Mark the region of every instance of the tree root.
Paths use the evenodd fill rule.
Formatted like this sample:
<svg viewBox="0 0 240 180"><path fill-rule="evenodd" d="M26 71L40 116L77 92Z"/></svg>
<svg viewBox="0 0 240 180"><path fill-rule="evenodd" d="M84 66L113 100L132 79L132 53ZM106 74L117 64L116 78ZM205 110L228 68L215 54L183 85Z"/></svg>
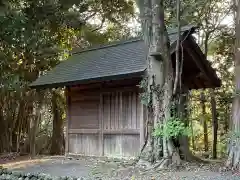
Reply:
<svg viewBox="0 0 240 180"><path fill-rule="evenodd" d="M169 167L170 163L170 159L166 158L163 158L162 160L154 165L154 169L165 169Z"/></svg>
<svg viewBox="0 0 240 180"><path fill-rule="evenodd" d="M147 161L142 161L142 160L138 162L135 166L142 168L143 168L147 171L152 171L150 170L154 171L159 170L161 171L162 170L171 169L175 168L178 169L180 168L182 163L180 162L179 164L173 163L172 159L170 158L162 158L162 159L153 164L152 164Z"/></svg>
<svg viewBox="0 0 240 180"><path fill-rule="evenodd" d="M188 158L187 158L189 162L203 163L206 164L211 163L209 161L205 160L193 155L194 154L192 154L188 155Z"/></svg>
<svg viewBox="0 0 240 180"><path fill-rule="evenodd" d="M184 165L186 161L179 159L174 158L174 156L170 157L164 157L162 158L158 161L153 164L146 160L142 160L141 157L138 157L137 162L136 159L132 165L135 166L143 167L149 170L156 170L156 169L160 170L167 169L171 168L171 169L175 168L177 169L186 167ZM198 157L191 154L190 157L188 155L188 162L202 163L207 164L211 162L204 160Z"/></svg>
<svg viewBox="0 0 240 180"><path fill-rule="evenodd" d="M240 143L239 142L235 145L231 145L230 149L229 147L228 158L226 162L226 165L225 165L227 169L231 169L233 171L240 171L240 152L239 145Z"/></svg>

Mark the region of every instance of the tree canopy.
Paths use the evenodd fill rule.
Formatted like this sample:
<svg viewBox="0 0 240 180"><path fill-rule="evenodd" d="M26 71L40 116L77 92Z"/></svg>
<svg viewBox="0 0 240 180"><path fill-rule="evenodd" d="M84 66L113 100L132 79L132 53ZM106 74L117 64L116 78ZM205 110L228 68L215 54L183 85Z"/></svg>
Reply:
<svg viewBox="0 0 240 180"><path fill-rule="evenodd" d="M34 90L29 88L29 84L64 60L68 59L74 48L82 49L116 40L126 39L130 37L142 35L150 50L161 55L164 61L164 67L161 72L163 78L155 79L160 88L167 84L167 89L172 92L165 93L161 101L156 101L158 93L150 92L151 98L150 102L151 110L156 112L159 116L152 115L154 126L150 134L152 141L148 143L158 146L163 146L165 140L164 129L168 134L181 132L173 137L182 143L183 134L187 143L186 147L193 156L209 158L226 157L228 141L232 137L231 132L240 117L235 117L235 121L231 121L232 100L237 98L234 77L237 60L233 62L234 52L238 45L234 45L236 37L235 21L238 14L236 10L237 5L227 0L181 0L155 1L139 0L135 1L127 0L42 0L0 0L0 115L0 153L8 151L14 151L32 153L45 153L58 154L63 153L64 141L63 130L65 126L66 114L66 103L62 89ZM183 26L188 24L197 25L198 29L194 36L205 55L215 69L222 82L221 87L214 90L188 91L180 94L174 93L175 80L179 84L175 74L182 74L178 72L172 72L172 64L168 61L170 58L168 36L165 28ZM183 93L186 98L181 105L187 106L187 117L181 117L173 118L170 111L172 103L181 98ZM162 104L168 106L168 111L164 110L163 117L165 123L159 124ZM152 79L146 86L146 91L150 91L152 87L156 85ZM155 62L152 56L148 56L147 62ZM161 148L156 148L155 157ZM234 116L238 111L235 104ZM184 62L184 57L180 57L179 61ZM179 38L178 47L182 46ZM152 8L155 2L157 8ZM148 77L154 77L154 73ZM45 142L42 148L41 143ZM177 3L181 3L178 8ZM176 69L181 70L176 65ZM185 134L190 134L187 138ZM174 127L178 126L177 131Z"/></svg>

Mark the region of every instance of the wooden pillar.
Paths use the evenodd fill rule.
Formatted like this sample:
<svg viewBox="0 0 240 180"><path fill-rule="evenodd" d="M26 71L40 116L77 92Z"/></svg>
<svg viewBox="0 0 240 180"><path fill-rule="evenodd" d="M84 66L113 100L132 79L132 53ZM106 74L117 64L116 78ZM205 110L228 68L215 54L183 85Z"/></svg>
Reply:
<svg viewBox="0 0 240 180"><path fill-rule="evenodd" d="M119 101L119 123L120 121L119 129L121 129L121 138L120 136L121 140L122 143L123 139L123 98L122 91L119 92L119 98L120 96ZM123 147L121 147L120 153L123 157Z"/></svg>
<svg viewBox="0 0 240 180"><path fill-rule="evenodd" d="M67 156L69 152L69 126L70 116L71 118L70 113L70 106L71 108L70 102L71 104L70 99L70 94L69 96L70 88L68 87L66 87L65 90L66 106L66 132L65 147L65 156Z"/></svg>
<svg viewBox="0 0 240 180"><path fill-rule="evenodd" d="M104 156L104 146L103 131L104 126L103 121L103 95L104 94L100 93L100 97L99 108L99 129L100 127L99 136L99 154L100 156Z"/></svg>
<svg viewBox="0 0 240 180"><path fill-rule="evenodd" d="M145 121L144 117L145 118L144 114L146 109L142 103L140 101L140 151L144 143L145 139L145 129L144 131L145 127Z"/></svg>

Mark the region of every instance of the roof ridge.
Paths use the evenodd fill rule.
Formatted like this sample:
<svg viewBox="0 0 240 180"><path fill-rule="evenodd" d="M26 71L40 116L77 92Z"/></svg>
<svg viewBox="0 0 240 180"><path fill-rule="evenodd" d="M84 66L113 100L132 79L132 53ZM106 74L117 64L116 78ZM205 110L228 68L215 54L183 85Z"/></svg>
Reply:
<svg viewBox="0 0 240 180"><path fill-rule="evenodd" d="M107 43L107 44L98 45L84 49L78 51L72 52L72 54L79 54L85 52L101 49L108 48L108 47L112 47L120 45L122 45L138 41L143 40L143 37L141 36L136 36L138 37L133 37L125 39L115 41ZM185 25L187 26L182 26L181 28L181 32L186 32L184 31L190 30L190 31L197 28L196 26L192 25ZM171 35L177 33L177 29L175 28L169 28L168 31L168 35Z"/></svg>
<svg viewBox="0 0 240 180"><path fill-rule="evenodd" d="M192 25L184 25L186 26L182 26L180 31L183 32L188 31L186 30L191 30L189 31L197 29L199 27ZM178 29L176 28L169 28L168 32L168 36L169 35L177 33Z"/></svg>
<svg viewBox="0 0 240 180"><path fill-rule="evenodd" d="M106 44L101 45L97 45L89 48L78 51L73 52L72 54L77 54L81 53L95 50L100 49L111 47L117 46L119 45L126 44L134 42L143 40L141 36L137 36L139 37L134 37L126 39L116 41L110 42Z"/></svg>

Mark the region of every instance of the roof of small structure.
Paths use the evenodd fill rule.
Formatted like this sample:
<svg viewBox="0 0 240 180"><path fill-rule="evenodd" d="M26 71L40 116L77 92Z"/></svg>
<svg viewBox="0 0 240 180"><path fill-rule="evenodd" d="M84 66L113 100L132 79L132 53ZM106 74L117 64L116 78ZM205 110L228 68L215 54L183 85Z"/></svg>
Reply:
<svg viewBox="0 0 240 180"><path fill-rule="evenodd" d="M120 78L139 76L143 74L147 67L147 63L146 58L147 58L148 50L142 38L135 38L127 40L121 41L116 42L106 45L88 49L73 53L69 59L60 63L54 68L45 75L41 76L34 82L29 86L37 88L43 87L45 88L54 87L61 87L71 85L75 85L79 84L105 80L112 80ZM190 35L195 31L195 27L191 26L186 26L181 29L181 34L184 38ZM175 43L177 39L177 31L173 29L173 30L168 31L171 45L171 48L175 49ZM210 65L211 72L215 72ZM220 80L216 76L216 79ZM217 87L217 84L213 85Z"/></svg>

